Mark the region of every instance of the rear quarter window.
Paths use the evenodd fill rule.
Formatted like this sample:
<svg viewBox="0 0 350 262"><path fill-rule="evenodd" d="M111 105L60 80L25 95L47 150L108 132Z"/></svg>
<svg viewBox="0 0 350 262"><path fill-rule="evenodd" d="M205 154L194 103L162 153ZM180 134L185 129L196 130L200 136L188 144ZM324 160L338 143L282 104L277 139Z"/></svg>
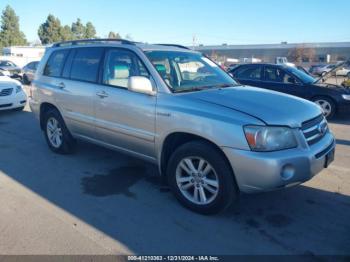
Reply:
<svg viewBox="0 0 350 262"><path fill-rule="evenodd" d="M61 74L66 58L69 52L69 50L57 50L59 51L54 51L50 56L48 61L44 69L44 73L42 73L46 76L55 77L59 77Z"/></svg>

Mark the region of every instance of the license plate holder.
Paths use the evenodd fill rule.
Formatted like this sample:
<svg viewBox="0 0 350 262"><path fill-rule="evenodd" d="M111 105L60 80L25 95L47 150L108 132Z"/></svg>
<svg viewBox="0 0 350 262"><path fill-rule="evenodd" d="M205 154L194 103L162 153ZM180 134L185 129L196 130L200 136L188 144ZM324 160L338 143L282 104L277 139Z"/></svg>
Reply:
<svg viewBox="0 0 350 262"><path fill-rule="evenodd" d="M325 157L325 162L324 167L327 168L328 168L328 167L334 160L335 151L333 148L330 152L329 151Z"/></svg>

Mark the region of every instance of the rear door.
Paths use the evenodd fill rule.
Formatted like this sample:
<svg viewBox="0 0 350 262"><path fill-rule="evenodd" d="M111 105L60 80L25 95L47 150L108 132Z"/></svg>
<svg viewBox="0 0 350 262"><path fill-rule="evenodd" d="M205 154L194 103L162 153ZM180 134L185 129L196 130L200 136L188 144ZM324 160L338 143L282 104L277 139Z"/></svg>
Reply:
<svg viewBox="0 0 350 262"><path fill-rule="evenodd" d="M135 53L129 50L120 48L109 48L105 54L105 59L101 76L101 84L96 89L95 98L96 120L96 130L99 140L104 143L115 147L143 155L151 158L155 158L155 150L154 146L155 136L155 118L156 96L152 96L134 92L127 90L128 81L131 76L143 76L151 78L149 73L144 65Z"/></svg>
<svg viewBox="0 0 350 262"><path fill-rule="evenodd" d="M262 81L262 87L272 90L292 95L304 98L308 97L307 96L307 87L303 86L301 82L295 77L285 70L280 67L271 65L264 65L264 81Z"/></svg>
<svg viewBox="0 0 350 262"><path fill-rule="evenodd" d="M232 72L233 76L240 84L244 85L248 85L258 87L262 87L262 79L263 69L262 65L257 65L259 64L253 65L254 64L250 65L246 65L240 66L234 70Z"/></svg>
<svg viewBox="0 0 350 262"><path fill-rule="evenodd" d="M95 129L94 122L95 116L93 99L95 98L95 91L97 87L97 84L99 68L103 55L104 49L99 47L85 47L83 48L75 48L70 50L69 54L66 54L65 65L61 72L56 72L60 76L55 78L52 82L55 92L56 104L58 105L66 123L70 131L76 135L87 138L95 138Z"/></svg>

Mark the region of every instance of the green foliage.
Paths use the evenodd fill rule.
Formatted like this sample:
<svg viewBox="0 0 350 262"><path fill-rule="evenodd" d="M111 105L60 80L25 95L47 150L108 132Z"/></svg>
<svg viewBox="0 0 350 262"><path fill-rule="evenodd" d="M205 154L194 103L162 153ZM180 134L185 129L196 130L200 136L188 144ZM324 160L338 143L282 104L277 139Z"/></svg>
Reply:
<svg viewBox="0 0 350 262"><path fill-rule="evenodd" d="M72 23L72 25L71 29L73 34L73 38L76 40L77 39L83 39L85 38L86 30L84 25L82 24L80 19L78 18L76 22L74 23Z"/></svg>
<svg viewBox="0 0 350 262"><path fill-rule="evenodd" d="M49 44L55 42L62 41L62 30L61 23L59 19L50 14L47 18L47 20L42 24L40 26L38 30L38 35L43 45L44 44Z"/></svg>
<svg viewBox="0 0 350 262"><path fill-rule="evenodd" d="M121 35L120 37L119 33L116 33L112 31L110 33L109 31L108 38L113 39L121 39Z"/></svg>
<svg viewBox="0 0 350 262"><path fill-rule="evenodd" d="M90 38L96 38L96 30L93 24L89 22L84 26L79 18L78 18L76 22L72 23L71 27L67 25L62 26L60 20L52 15L49 15L44 23L39 27L38 31L38 35L43 45L44 44L48 44L56 42L74 40Z"/></svg>
<svg viewBox="0 0 350 262"><path fill-rule="evenodd" d="M66 41L73 40L73 34L70 26L66 25L65 26L61 28L60 33L61 35L61 39L62 41Z"/></svg>
<svg viewBox="0 0 350 262"><path fill-rule="evenodd" d="M6 6L2 13L1 20L0 42L0 46L3 47L17 45L26 45L27 43L24 33L20 31L19 26L19 18L16 14L14 10L9 6Z"/></svg>
<svg viewBox="0 0 350 262"><path fill-rule="evenodd" d="M96 36L96 30L92 23L90 22L88 22L85 27L85 38L89 39L97 37Z"/></svg>

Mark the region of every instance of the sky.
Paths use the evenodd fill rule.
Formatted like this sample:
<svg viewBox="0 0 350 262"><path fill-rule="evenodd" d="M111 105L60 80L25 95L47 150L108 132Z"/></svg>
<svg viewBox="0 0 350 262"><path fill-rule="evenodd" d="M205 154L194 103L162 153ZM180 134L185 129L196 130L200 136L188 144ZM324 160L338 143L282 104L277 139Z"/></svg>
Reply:
<svg viewBox="0 0 350 262"><path fill-rule="evenodd" d="M123 36L129 34L133 40L151 43L174 43L186 45L192 45L195 37L195 44L257 44L278 43L285 41L292 43L319 42L337 42L350 41L350 0L187 0L56 0L0 0L0 10L4 9L6 5L10 5L20 18L20 27L30 42L38 39L37 32L38 28L46 19L48 14L52 14L60 19L62 24L70 24L80 18L84 24L89 21L95 25L98 37L106 37L110 31L118 32Z"/></svg>

